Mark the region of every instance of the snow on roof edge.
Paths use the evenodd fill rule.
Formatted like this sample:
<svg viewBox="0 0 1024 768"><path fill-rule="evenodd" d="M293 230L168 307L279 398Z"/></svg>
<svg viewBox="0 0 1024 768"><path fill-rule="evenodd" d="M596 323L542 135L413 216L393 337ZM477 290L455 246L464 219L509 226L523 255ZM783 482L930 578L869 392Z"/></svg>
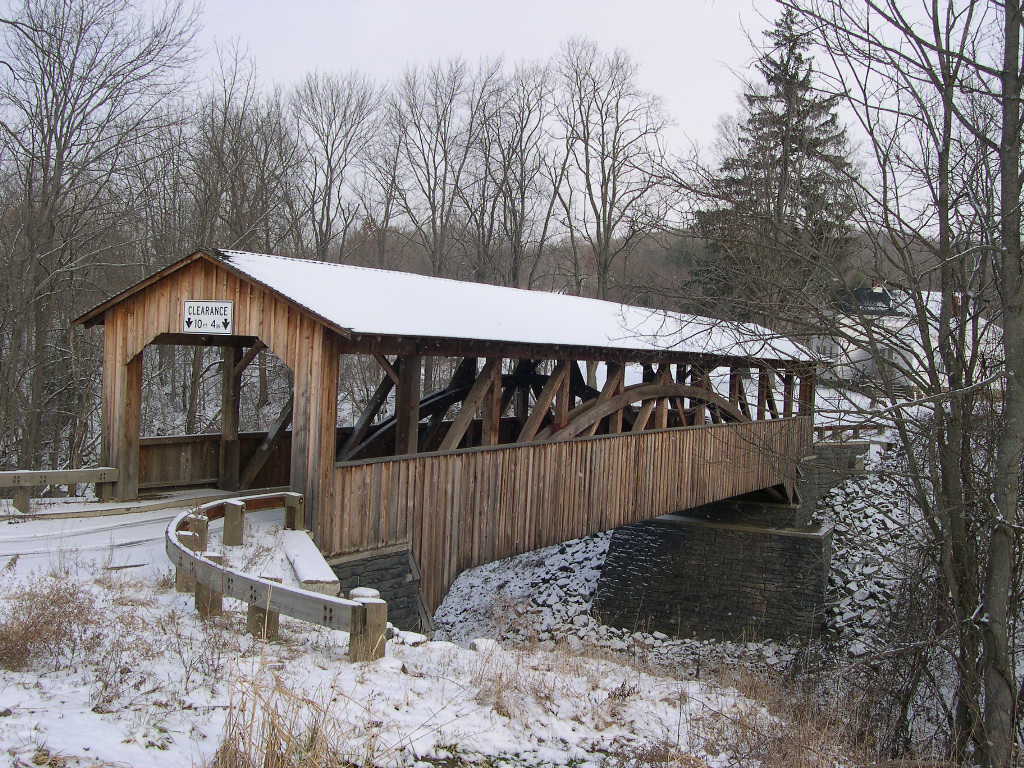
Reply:
<svg viewBox="0 0 1024 768"><path fill-rule="evenodd" d="M754 323L740 323L572 295L456 280L451 278L228 249L216 249L218 257L233 268L276 291L334 325L359 334L621 349L642 352L657 351L799 361L816 360L805 346ZM345 292L337 291L337 278L346 278Z"/></svg>

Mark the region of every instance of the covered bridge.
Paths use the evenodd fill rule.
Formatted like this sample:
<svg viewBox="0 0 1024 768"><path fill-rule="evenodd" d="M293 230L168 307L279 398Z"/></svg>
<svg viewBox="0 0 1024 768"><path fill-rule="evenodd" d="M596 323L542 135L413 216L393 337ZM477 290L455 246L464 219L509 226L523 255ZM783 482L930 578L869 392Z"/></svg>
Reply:
<svg viewBox="0 0 1024 768"><path fill-rule="evenodd" d="M327 557L408 549L422 572L421 593L428 611L437 606L454 577L465 568L587 534L758 491L781 501L793 501L798 461L811 451L814 367L805 349L754 324L738 324L584 298L246 252L220 250L194 252L88 311L76 322L104 328L103 397L103 464L119 468L118 482L103 490L110 498L134 498L141 489L214 483L226 489L287 484L306 495L307 526ZM222 433L144 439L139 432L144 351L154 343L224 347ZM240 377L262 348L275 353L293 371L293 400L267 434L238 434ZM346 354L373 355L381 367L380 384L353 425L337 425L340 360ZM421 393L423 360L429 356L459 359L451 379L436 392ZM587 383L587 363L597 363L597 375Z"/></svg>

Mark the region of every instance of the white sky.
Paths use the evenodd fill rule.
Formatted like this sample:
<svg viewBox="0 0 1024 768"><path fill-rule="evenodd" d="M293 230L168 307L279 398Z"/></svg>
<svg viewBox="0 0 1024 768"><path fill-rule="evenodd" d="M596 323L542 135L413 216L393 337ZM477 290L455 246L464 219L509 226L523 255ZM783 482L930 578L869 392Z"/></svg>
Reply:
<svg viewBox="0 0 1024 768"><path fill-rule="evenodd" d="M757 41L776 12L771 0L515 0L500 2L483 0L206 0L200 44L210 52L216 43L239 42L251 55L264 82L291 83L310 70L339 71L358 69L380 80L390 79L406 67L459 55L470 61L502 54L510 61L546 59L557 51L561 42L575 35L590 38L605 48L623 47L639 64L641 86L659 95L676 125L669 138L672 150L683 151L691 140L707 147L714 138L714 125L722 114L735 111L740 87L738 74L745 74L753 57L747 34Z"/></svg>

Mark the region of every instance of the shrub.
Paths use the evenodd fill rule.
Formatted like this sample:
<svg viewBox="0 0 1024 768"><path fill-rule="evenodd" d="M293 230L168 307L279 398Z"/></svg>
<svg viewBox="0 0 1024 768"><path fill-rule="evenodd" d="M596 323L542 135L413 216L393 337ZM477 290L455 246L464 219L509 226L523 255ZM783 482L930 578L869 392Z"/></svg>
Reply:
<svg viewBox="0 0 1024 768"><path fill-rule="evenodd" d="M20 670L44 661L59 669L81 658L96 648L101 641L100 622L94 595L80 583L46 575L20 584L8 594L0 607L0 667L10 670Z"/></svg>

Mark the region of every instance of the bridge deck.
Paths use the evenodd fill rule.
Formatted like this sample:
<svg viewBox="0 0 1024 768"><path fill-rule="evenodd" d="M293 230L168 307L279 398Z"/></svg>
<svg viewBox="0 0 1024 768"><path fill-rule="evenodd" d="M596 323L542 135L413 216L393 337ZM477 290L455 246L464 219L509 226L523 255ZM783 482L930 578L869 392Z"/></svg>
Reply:
<svg viewBox="0 0 1024 768"><path fill-rule="evenodd" d="M765 488L795 483L797 462L811 449L811 418L805 417L666 429L536 444L520 444L341 463L334 468L333 496L316 522L321 549L333 556L408 544L422 571L421 591L428 611L435 610L455 577L467 568L578 537Z"/></svg>

